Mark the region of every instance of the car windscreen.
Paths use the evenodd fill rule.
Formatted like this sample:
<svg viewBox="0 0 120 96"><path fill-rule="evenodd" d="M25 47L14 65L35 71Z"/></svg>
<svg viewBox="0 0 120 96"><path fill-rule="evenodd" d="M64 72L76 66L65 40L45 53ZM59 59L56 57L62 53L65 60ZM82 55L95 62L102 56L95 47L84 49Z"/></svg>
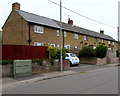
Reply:
<svg viewBox="0 0 120 96"><path fill-rule="evenodd" d="M74 54L70 54L71 57L76 57L76 55Z"/></svg>

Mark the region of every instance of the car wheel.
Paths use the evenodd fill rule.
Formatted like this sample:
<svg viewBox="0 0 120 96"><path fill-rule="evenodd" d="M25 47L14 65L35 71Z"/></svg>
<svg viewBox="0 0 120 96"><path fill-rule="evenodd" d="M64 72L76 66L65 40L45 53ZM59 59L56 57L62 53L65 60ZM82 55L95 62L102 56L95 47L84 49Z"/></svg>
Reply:
<svg viewBox="0 0 120 96"><path fill-rule="evenodd" d="M70 67L73 67L74 66L70 61Z"/></svg>

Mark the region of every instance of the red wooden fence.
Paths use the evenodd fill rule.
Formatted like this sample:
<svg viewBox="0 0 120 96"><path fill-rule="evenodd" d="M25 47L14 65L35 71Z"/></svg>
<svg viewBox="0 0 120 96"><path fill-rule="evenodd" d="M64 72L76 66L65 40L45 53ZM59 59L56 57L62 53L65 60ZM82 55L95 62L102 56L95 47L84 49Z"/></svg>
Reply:
<svg viewBox="0 0 120 96"><path fill-rule="evenodd" d="M48 54L47 49L49 47L41 46L33 46L19 45L1 45L0 47L0 51L2 48L2 54L1 52L2 56L2 60L17 60L32 59L41 59L48 58Z"/></svg>

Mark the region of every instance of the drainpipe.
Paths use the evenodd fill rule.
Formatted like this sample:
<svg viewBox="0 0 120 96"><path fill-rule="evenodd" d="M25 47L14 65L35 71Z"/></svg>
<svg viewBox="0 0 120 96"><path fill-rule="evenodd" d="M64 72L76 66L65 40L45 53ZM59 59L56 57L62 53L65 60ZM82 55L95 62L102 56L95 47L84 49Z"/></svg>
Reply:
<svg viewBox="0 0 120 96"><path fill-rule="evenodd" d="M31 42L30 31L30 23L28 23L29 28L28 33L29 31L28 36L28 41L30 47Z"/></svg>

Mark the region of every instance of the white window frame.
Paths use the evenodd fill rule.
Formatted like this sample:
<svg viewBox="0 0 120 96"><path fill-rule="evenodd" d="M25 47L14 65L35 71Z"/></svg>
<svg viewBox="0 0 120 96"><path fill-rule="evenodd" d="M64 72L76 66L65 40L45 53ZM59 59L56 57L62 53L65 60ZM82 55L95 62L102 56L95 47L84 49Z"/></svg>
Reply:
<svg viewBox="0 0 120 96"><path fill-rule="evenodd" d="M85 42L86 41L88 40L88 36L86 34L84 37Z"/></svg>
<svg viewBox="0 0 120 96"><path fill-rule="evenodd" d="M57 30L57 36L60 36L60 32L61 31Z"/></svg>
<svg viewBox="0 0 120 96"><path fill-rule="evenodd" d="M74 50L78 50L79 48L79 46L74 46Z"/></svg>
<svg viewBox="0 0 120 96"><path fill-rule="evenodd" d="M78 34L74 33L74 39L79 39Z"/></svg>
<svg viewBox="0 0 120 96"><path fill-rule="evenodd" d="M108 44L111 44L110 40L109 42L108 40Z"/></svg>
<svg viewBox="0 0 120 96"><path fill-rule="evenodd" d="M34 32L37 33L43 34L44 32L44 27L42 26L34 25Z"/></svg>
<svg viewBox="0 0 120 96"><path fill-rule="evenodd" d="M67 37L67 34L65 30L64 33L64 37Z"/></svg>
<svg viewBox="0 0 120 96"><path fill-rule="evenodd" d="M64 45L65 48L70 50L70 45Z"/></svg>
<svg viewBox="0 0 120 96"><path fill-rule="evenodd" d="M48 44L51 46L55 47L55 44Z"/></svg>
<svg viewBox="0 0 120 96"><path fill-rule="evenodd" d="M98 42L98 38L95 37L94 40L94 42Z"/></svg>
<svg viewBox="0 0 120 96"><path fill-rule="evenodd" d="M58 44L57 43L57 48L60 49L60 45Z"/></svg>
<svg viewBox="0 0 120 96"><path fill-rule="evenodd" d="M40 42L34 42L34 46L44 46L44 43Z"/></svg>
<svg viewBox="0 0 120 96"><path fill-rule="evenodd" d="M96 49L96 46L94 46L93 49Z"/></svg>
<svg viewBox="0 0 120 96"><path fill-rule="evenodd" d="M102 43L104 43L104 40L102 38Z"/></svg>
<svg viewBox="0 0 120 96"><path fill-rule="evenodd" d="M112 41L112 45L115 45L114 41L113 43Z"/></svg>

